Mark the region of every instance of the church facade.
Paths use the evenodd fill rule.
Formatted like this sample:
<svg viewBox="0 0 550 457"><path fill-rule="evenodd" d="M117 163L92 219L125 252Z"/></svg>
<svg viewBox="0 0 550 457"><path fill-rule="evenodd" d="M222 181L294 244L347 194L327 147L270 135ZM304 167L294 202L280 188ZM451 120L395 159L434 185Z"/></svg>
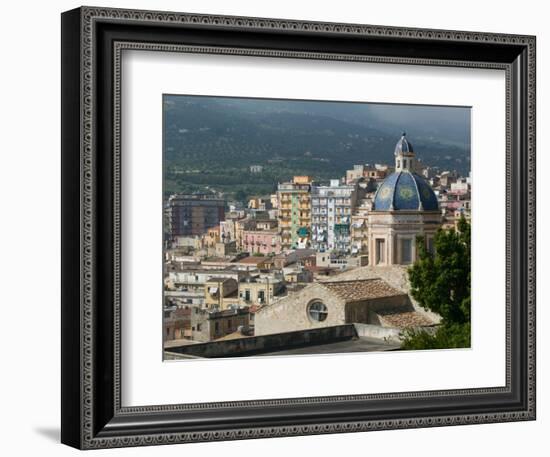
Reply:
<svg viewBox="0 0 550 457"><path fill-rule="evenodd" d="M373 207L368 216L367 225L369 256L369 265L405 265L412 264L418 257L418 249L416 245L416 236L422 235L428 249L433 251L433 238L437 230L441 225L441 215L437 198L429 183L416 172L417 163L412 145L403 133L395 148L395 172L388 176L378 188L374 196Z"/></svg>

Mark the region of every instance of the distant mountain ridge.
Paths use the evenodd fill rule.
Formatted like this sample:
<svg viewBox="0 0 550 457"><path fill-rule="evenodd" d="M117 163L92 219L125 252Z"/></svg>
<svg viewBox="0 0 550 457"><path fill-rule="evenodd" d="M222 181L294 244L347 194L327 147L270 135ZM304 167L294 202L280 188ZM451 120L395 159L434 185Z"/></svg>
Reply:
<svg viewBox="0 0 550 457"><path fill-rule="evenodd" d="M370 163L393 163L393 151L402 129L381 118L369 104L318 103L280 100L271 101L248 99L166 96L164 102L164 154L166 177L171 183L170 188L190 180L181 174L219 171L222 175L230 170L244 173L251 164L264 165L264 179L280 180L295 174L308 174L323 179L340 177L355 164ZM466 175L470 168L469 125L464 129L464 122L457 122L458 129L428 126L417 130L408 129L408 137L413 144L418 158L428 165L457 170ZM464 140L460 142L460 127L463 131ZM196 184L203 186L200 179L193 178ZM412 116L409 124L419 124ZM224 179L217 179L219 185L224 186ZM404 118L397 110L395 118Z"/></svg>

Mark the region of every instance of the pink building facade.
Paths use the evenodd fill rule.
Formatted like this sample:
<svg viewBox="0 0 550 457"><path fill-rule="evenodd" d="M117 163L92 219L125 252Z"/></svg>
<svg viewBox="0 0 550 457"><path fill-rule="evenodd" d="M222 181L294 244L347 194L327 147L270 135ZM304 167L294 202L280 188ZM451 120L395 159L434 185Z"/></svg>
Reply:
<svg viewBox="0 0 550 457"><path fill-rule="evenodd" d="M251 254L259 253L264 255L275 254L275 255L281 253L281 240L278 231L274 230L244 230L242 236L242 244L243 250L248 252Z"/></svg>

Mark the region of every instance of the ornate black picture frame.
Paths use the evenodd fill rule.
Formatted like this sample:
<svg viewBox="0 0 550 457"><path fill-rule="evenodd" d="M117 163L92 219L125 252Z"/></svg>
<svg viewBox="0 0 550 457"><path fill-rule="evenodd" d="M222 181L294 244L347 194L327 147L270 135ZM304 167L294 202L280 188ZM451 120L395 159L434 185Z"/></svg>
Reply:
<svg viewBox="0 0 550 457"><path fill-rule="evenodd" d="M526 420L535 418L535 37L528 36L344 24L82 7L62 14L62 443L84 449L376 430ZM218 403L202 403L161 406L125 407L121 406L120 289L120 56L123 49L131 49L372 62L503 69L506 73L506 154L507 159L506 272L506 386L456 390L296 398Z"/></svg>

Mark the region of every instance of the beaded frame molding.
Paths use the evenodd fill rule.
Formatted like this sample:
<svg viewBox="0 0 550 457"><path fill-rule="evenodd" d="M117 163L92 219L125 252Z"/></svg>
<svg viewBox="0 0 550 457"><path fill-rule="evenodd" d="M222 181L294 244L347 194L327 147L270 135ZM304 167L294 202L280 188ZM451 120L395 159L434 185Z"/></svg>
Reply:
<svg viewBox="0 0 550 457"><path fill-rule="evenodd" d="M62 14L62 443L84 449L347 432L525 420L535 420L535 37L514 35L285 20L83 7ZM506 71L506 383L504 387L245 401L128 407L121 406L120 221L120 126L121 56L124 49L347 61L495 69Z"/></svg>

